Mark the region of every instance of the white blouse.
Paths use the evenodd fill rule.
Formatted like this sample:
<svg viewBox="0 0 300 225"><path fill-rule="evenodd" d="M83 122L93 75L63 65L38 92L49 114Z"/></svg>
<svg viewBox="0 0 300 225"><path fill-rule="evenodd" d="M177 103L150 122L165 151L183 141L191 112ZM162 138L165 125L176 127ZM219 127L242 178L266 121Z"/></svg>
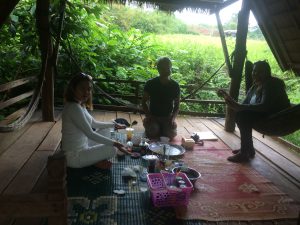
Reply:
<svg viewBox="0 0 300 225"><path fill-rule="evenodd" d="M113 146L114 141L98 133L94 129L101 129L115 126L113 122L104 122L96 121L89 113L86 108L83 107L79 104L75 102L69 102L65 104L62 114L62 149L67 152L70 151L79 151L87 149L89 147L88 144L89 139L97 143L102 144Z"/></svg>

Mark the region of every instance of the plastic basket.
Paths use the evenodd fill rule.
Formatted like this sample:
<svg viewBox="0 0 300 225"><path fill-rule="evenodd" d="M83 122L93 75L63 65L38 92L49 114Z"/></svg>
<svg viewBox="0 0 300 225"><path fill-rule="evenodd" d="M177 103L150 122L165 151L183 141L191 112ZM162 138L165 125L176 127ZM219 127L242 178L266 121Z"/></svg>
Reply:
<svg viewBox="0 0 300 225"><path fill-rule="evenodd" d="M150 191L151 198L153 203L155 207L180 206L184 206L188 205L189 201L190 194L193 190L193 186L186 175L186 174L182 173L178 173L178 174L162 172L163 173L151 173L147 175L147 181ZM181 188L177 187L176 178L179 175L185 182L186 187Z"/></svg>

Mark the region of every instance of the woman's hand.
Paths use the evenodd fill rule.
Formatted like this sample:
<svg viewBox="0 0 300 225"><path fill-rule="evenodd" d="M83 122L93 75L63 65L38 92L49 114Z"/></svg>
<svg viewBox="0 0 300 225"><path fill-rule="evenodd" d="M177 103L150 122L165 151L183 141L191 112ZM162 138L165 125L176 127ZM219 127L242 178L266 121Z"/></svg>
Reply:
<svg viewBox="0 0 300 225"><path fill-rule="evenodd" d="M236 111L241 111L243 109L243 105L240 104L233 99L228 93L221 89L220 88L217 92L217 93L219 97L223 97L227 106L233 110Z"/></svg>
<svg viewBox="0 0 300 225"><path fill-rule="evenodd" d="M125 129L126 127L126 125L118 123L117 124L114 120L113 122L114 124L114 128L117 129Z"/></svg>
<svg viewBox="0 0 300 225"><path fill-rule="evenodd" d="M127 148L121 143L117 142L114 142L113 146L115 147L120 151L127 154L131 154L132 153L128 152Z"/></svg>

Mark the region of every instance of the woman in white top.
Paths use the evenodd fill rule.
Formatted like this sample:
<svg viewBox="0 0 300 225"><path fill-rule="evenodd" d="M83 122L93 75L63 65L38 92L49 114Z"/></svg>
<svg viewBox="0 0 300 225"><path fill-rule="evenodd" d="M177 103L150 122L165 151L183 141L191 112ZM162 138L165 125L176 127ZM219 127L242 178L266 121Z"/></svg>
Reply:
<svg viewBox="0 0 300 225"><path fill-rule="evenodd" d="M94 119L87 110L87 108L92 110L92 77L83 73L77 73L70 81L66 90L65 96L65 105L62 114L62 148L66 155L67 162L67 166L74 168L80 168L93 165L103 168L109 167L110 163L108 160L116 155L116 151L119 150L123 152L127 152L125 146L120 143L105 136L96 130L112 129L114 126L118 129L125 128L123 125L112 123L114 122L101 122ZM94 145L89 145L90 141L97 143Z"/></svg>

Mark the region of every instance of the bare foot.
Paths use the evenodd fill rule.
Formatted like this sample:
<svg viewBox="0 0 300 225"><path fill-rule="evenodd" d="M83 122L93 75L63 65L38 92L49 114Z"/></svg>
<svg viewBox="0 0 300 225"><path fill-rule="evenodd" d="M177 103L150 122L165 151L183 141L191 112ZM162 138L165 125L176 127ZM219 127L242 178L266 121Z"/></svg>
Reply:
<svg viewBox="0 0 300 225"><path fill-rule="evenodd" d="M97 163L93 165L100 169L110 169L112 166L112 162L111 162L108 160L104 160L100 161Z"/></svg>

